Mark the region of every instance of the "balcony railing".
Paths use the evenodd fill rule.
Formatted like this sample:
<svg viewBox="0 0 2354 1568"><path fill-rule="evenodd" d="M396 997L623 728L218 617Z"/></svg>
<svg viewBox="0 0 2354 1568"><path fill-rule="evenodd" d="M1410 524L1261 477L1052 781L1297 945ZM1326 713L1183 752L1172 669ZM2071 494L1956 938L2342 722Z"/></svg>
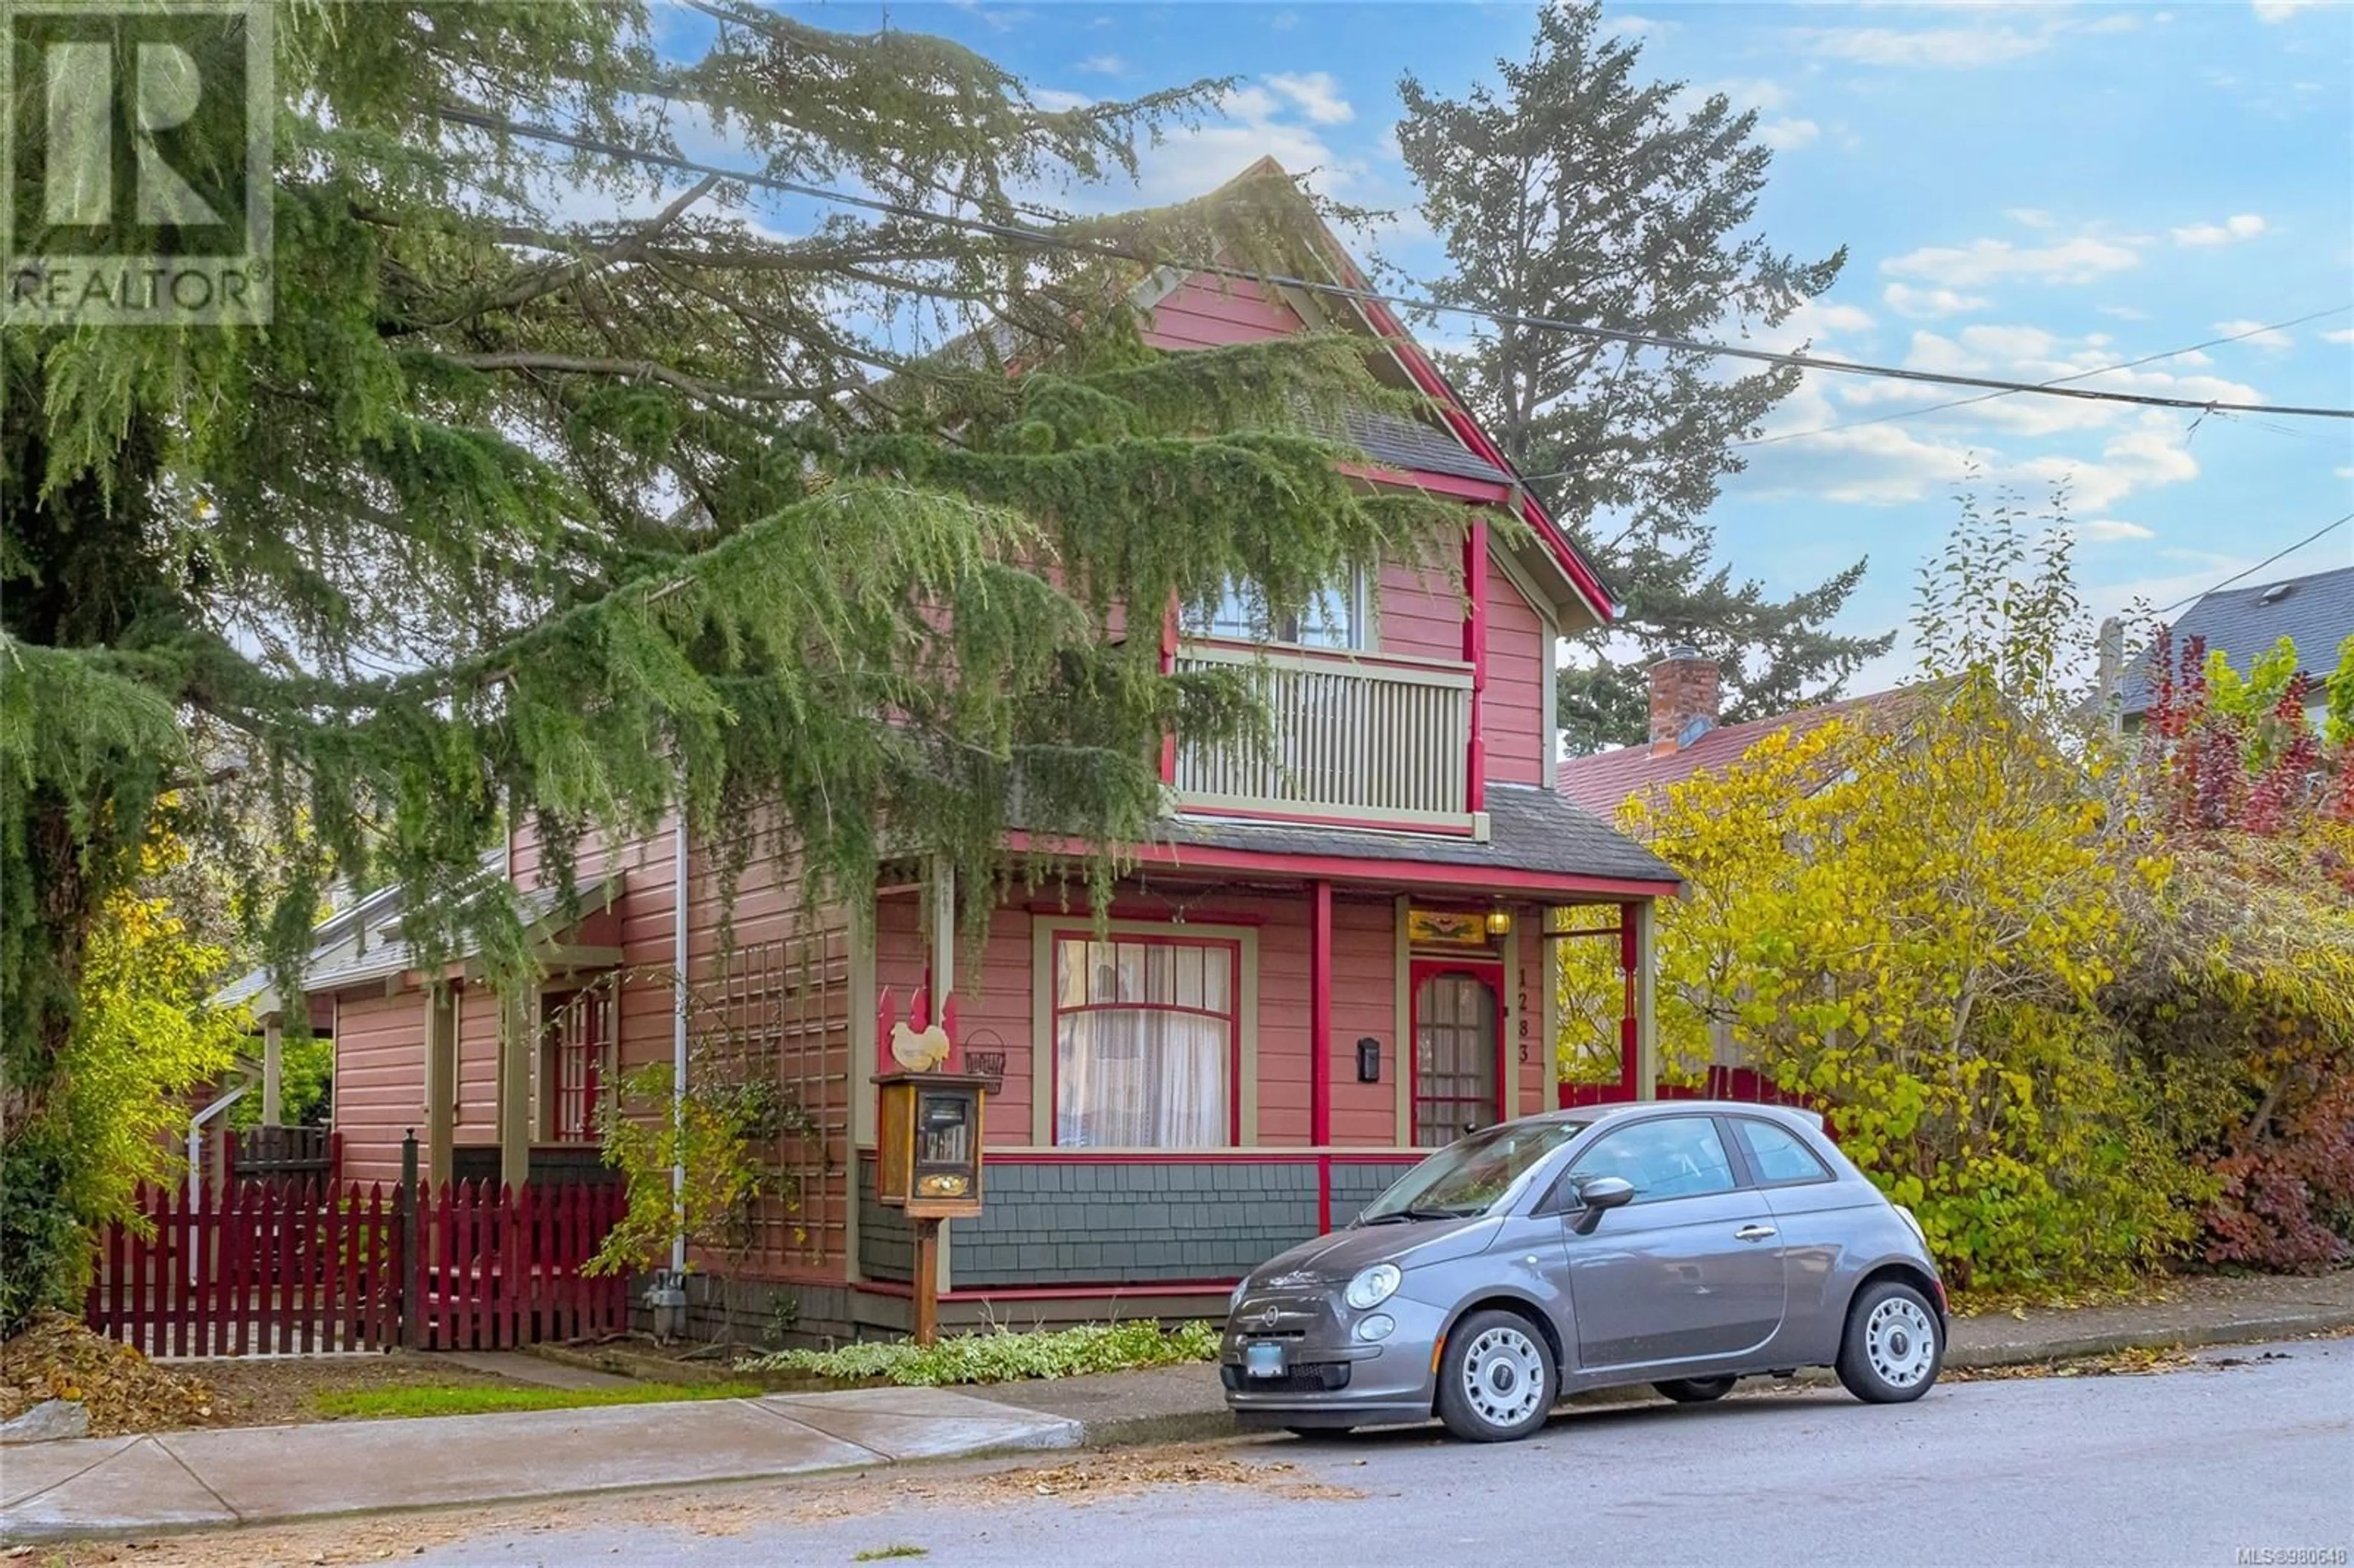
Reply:
<svg viewBox="0 0 2354 1568"><path fill-rule="evenodd" d="M1236 668L1253 682L1273 721L1272 747L1211 747L1178 742L1173 782L1182 809L1203 812L1319 818L1407 827L1464 829L1469 826L1468 761L1473 681L1468 665L1370 654L1188 642L1175 655L1176 669Z"/></svg>

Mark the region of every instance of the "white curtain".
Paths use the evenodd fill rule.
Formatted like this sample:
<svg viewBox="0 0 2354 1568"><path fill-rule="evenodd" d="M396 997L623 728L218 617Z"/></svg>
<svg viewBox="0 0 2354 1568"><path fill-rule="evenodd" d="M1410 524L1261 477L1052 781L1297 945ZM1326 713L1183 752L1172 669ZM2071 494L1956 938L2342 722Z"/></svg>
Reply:
<svg viewBox="0 0 2354 1568"><path fill-rule="evenodd" d="M1069 1148L1224 1148L1232 1142L1230 1065L1233 1028L1229 953L1222 948L1177 944L1065 939L1057 951L1056 1143Z"/></svg>

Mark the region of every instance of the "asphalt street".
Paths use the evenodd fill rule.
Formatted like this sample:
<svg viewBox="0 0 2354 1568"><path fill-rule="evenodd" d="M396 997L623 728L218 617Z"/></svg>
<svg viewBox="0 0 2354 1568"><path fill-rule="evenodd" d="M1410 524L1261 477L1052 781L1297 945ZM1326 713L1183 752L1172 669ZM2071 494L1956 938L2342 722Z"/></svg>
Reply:
<svg viewBox="0 0 2354 1568"><path fill-rule="evenodd" d="M1191 1568L1230 1563L1284 1568L1371 1568L1441 1563L2141 1564L2347 1563L2354 1541L2354 1339L2209 1351L2195 1367L2167 1373L1945 1383L1913 1406L1867 1407L1831 1389L1737 1396L1713 1406L1647 1405L1572 1411L1525 1444L1484 1448L1443 1440L1435 1429L1085 1457L1037 1456L1014 1471L970 1466L684 1499L611 1499L576 1518L546 1514L411 1546L398 1555L431 1565L676 1563L721 1568L903 1560L939 1568Z"/></svg>

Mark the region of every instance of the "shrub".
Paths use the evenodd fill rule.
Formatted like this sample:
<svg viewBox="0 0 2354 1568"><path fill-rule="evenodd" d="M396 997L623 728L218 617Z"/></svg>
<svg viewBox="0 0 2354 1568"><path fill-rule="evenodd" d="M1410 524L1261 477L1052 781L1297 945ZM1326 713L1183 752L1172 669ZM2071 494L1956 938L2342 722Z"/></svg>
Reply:
<svg viewBox="0 0 2354 1568"><path fill-rule="evenodd" d="M785 1351L741 1363L747 1372L794 1372L848 1381L879 1379L910 1387L1054 1378L1204 1361L1214 1359L1221 1337L1217 1325L1193 1320L1165 1331L1150 1319L1027 1333L1001 1329L944 1339L927 1348L905 1340L859 1343L827 1351Z"/></svg>

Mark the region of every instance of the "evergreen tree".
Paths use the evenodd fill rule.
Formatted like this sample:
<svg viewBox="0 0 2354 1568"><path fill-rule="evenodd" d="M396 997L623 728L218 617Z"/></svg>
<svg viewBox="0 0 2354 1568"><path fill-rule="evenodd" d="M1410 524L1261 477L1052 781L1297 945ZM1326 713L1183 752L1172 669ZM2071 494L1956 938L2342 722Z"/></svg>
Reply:
<svg viewBox="0 0 2354 1568"><path fill-rule="evenodd" d="M1835 281L1847 252L1804 263L1746 231L1771 161L1754 111L1735 113L1721 93L1691 107L1681 100L1682 84L1638 79L1639 42L1599 34L1599 4L1543 5L1527 58L1498 61L1501 91L1478 85L1459 101L1435 96L1409 73L1401 82L1400 148L1423 193L1423 212L1447 246L1451 272L1424 286L1438 301L1661 336L1701 340L1730 329L1777 323ZM1588 638L1587 662L1560 673L1558 715L1574 753L1646 737L1644 669L1669 644L1693 643L1722 662L1729 718L1764 715L1839 690L1841 680L1893 639L1840 637L1823 630L1863 574L1861 561L1818 587L1778 600L1712 560L1713 531L1702 520L1724 476L1744 467L1736 444L1797 384L1798 371L1778 366L1729 378L1705 354L1645 349L1504 322L1478 325L1470 351L1448 358L1454 382L1628 609L1610 630L1642 645L1632 663L1610 659L1606 633Z"/></svg>
<svg viewBox="0 0 2354 1568"><path fill-rule="evenodd" d="M241 866L249 889L271 893L267 950L291 968L331 877L407 885L406 933L430 964L469 937L510 983L530 964L509 893L476 869L512 812L535 817L561 870L585 831L648 832L676 805L738 865L755 823L804 860L813 892L863 903L885 853L949 853L976 904L1002 874L1008 813L1102 847L1138 841L1159 810L1158 738L1173 724L1211 738L1248 734L1259 718L1240 682L1160 673L1157 639L1102 637L1115 606L1210 603L1231 576L1296 606L1345 568L1461 523L1459 509L1358 493L1311 431L1377 391L1356 344L1317 337L1164 358L1143 350L1121 307L1131 273L1092 255L913 217L836 212L786 238L757 219L745 189L516 132L547 123L642 154L676 155L666 122L684 105L719 124L748 168L1004 225L1040 221L1023 194L1132 169L1135 140L1212 103L1221 82L1071 111L1042 110L1007 73L954 43L906 32L834 33L730 0L695 0L708 30L685 54L636 6L545 0L329 5L276 7L275 316L265 328L11 329L0 344L0 747L2 1330L37 1306L72 1300L91 1155L56 1112L94 930L157 823L196 842L249 842L211 818L260 811L280 850ZM1273 176L1178 209L1067 228L1144 260L1226 253L1301 267L1299 193ZM652 215L614 221L567 216L605 204ZM41 94L9 106L37 138Z"/></svg>

